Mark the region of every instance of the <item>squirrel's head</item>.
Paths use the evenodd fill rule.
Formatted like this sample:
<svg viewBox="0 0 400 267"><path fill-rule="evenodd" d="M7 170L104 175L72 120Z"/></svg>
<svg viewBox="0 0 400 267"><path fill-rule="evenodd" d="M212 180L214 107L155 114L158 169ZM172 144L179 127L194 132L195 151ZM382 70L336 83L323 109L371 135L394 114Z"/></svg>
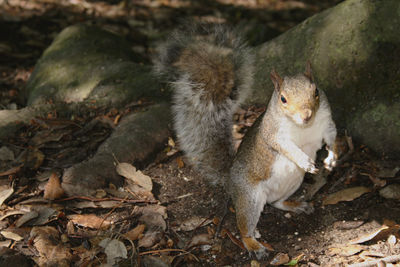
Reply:
<svg viewBox="0 0 400 267"><path fill-rule="evenodd" d="M293 77L285 77L282 79L274 69L271 73L271 78L275 88L278 105L282 112L298 125L301 126L306 126L312 121L319 106L319 93L315 83L313 81L310 64L308 61L305 73L297 75Z"/></svg>

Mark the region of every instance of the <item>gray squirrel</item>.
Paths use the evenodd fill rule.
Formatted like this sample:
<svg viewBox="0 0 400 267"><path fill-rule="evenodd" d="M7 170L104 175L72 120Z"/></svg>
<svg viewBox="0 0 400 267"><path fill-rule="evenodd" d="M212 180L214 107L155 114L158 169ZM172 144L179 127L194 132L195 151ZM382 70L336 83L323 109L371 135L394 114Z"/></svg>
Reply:
<svg viewBox="0 0 400 267"><path fill-rule="evenodd" d="M194 168L212 183L222 184L233 201L236 212L237 225L243 242L248 251L254 253L259 258L265 254L265 247L255 239L256 226L265 204L268 203L279 209L297 212L311 212L313 207L305 202L297 203L285 201L300 187L306 172L314 173L318 171L315 165L316 153L325 144L329 155L324 161L325 168L330 170L335 166L337 157L333 149L336 136L336 128L331 116L330 107L325 93L317 87L312 78L311 65L307 63L305 73L283 78L273 69L270 75L275 89L265 113L259 117L246 134L236 154L234 153L232 137L233 113L251 92L255 61L252 51L240 35L221 26L209 27L194 25L189 29L175 31L166 42L158 47L159 55L154 61L154 69L157 74L167 79L173 89L173 103L174 127L180 147Z"/></svg>

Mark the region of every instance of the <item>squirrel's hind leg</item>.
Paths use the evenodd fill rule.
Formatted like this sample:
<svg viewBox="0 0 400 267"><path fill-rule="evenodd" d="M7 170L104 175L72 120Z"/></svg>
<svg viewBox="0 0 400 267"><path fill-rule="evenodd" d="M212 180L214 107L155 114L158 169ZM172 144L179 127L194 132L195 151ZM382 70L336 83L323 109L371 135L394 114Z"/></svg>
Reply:
<svg viewBox="0 0 400 267"><path fill-rule="evenodd" d="M252 188L255 190L245 190L238 192L234 200L235 204L237 224L244 244L246 248L250 253L255 255L259 259L260 259L267 255L265 248L261 243L257 241L255 237L255 233L256 227L260 217L262 211L266 202L266 198L262 192L255 192L258 190L256 188Z"/></svg>

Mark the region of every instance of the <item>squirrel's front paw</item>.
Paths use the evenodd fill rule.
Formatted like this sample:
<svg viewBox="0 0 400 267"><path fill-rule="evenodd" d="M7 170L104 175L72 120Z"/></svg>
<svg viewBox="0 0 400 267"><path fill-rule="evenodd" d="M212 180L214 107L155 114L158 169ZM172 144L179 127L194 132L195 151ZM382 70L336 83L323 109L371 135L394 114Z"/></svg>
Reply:
<svg viewBox="0 0 400 267"><path fill-rule="evenodd" d="M308 158L300 167L305 171L309 173L316 174L319 170L316 168L315 163L311 158Z"/></svg>
<svg viewBox="0 0 400 267"><path fill-rule="evenodd" d="M337 162L337 160L336 162L337 157L333 151L328 149L328 155L324 160L324 166L327 170L332 171L332 169L336 166Z"/></svg>

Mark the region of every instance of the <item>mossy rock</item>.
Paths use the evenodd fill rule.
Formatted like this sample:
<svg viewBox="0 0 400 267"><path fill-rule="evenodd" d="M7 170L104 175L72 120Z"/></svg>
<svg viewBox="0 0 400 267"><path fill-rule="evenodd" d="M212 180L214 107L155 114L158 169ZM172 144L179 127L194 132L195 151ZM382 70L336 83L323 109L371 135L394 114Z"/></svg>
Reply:
<svg viewBox="0 0 400 267"><path fill-rule="evenodd" d="M28 106L48 102L81 102L94 103L98 106L120 106L139 99L143 97L152 99L163 96L160 85L151 72L151 67L135 62L135 56L127 42L119 36L93 26L78 24L66 28L55 38L53 42L45 51L39 60L27 84L26 92Z"/></svg>

